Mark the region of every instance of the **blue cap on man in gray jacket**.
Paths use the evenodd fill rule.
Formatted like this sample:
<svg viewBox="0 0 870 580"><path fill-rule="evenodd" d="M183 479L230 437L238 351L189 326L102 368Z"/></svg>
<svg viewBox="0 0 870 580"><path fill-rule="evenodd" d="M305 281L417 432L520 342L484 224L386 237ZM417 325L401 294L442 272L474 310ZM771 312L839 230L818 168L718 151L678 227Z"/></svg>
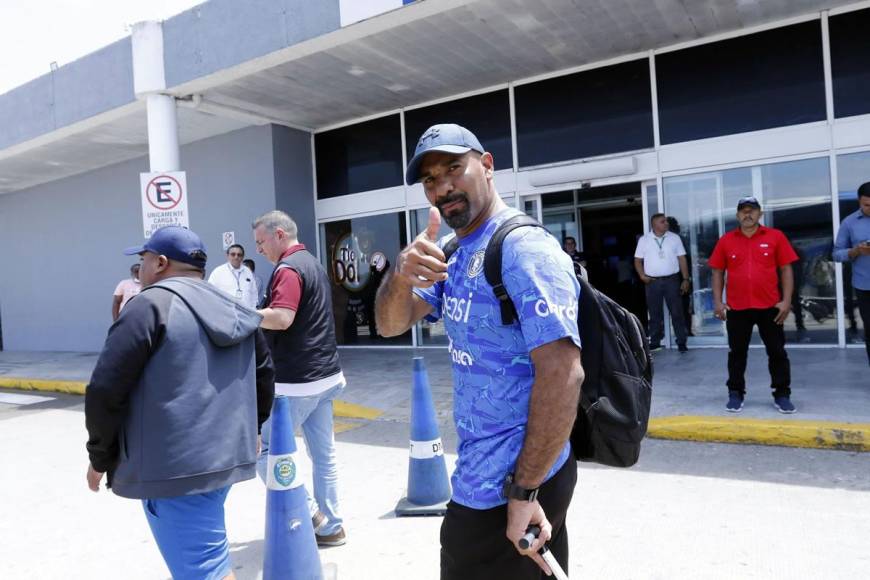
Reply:
<svg viewBox="0 0 870 580"><path fill-rule="evenodd" d="M137 255L147 251L159 255L163 255L172 260L183 262L199 268L205 268L207 259L207 253L203 243L197 234L187 228L179 226L166 226L155 231L143 244L125 249L123 253L127 255Z"/></svg>

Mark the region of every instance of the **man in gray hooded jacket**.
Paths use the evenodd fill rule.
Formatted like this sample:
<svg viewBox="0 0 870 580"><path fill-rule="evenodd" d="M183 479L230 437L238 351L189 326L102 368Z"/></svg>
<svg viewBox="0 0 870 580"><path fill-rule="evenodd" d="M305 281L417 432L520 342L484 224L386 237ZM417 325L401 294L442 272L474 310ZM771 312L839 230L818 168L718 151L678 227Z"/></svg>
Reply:
<svg viewBox="0 0 870 580"><path fill-rule="evenodd" d="M267 345L259 327L261 316L203 281L206 259L205 249L199 237L189 229L173 226L158 230L143 245L129 249L124 253L141 255L140 279L144 288L136 301L131 301L111 328L85 394L86 425L90 436L87 445L90 460L87 478L90 489L97 491L105 472L108 485L118 496L141 499L152 532L173 578L232 578L222 505L232 483L254 478L260 426L269 416L274 390L274 370Z"/></svg>

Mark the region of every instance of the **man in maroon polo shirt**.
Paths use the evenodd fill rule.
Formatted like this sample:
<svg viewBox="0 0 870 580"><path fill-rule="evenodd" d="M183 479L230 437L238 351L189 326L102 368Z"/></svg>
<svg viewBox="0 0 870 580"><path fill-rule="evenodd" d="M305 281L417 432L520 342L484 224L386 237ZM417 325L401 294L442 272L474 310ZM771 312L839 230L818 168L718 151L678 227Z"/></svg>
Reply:
<svg viewBox="0 0 870 580"><path fill-rule="evenodd" d="M340 364L337 348L330 282L325 269L297 238L298 229L294 220L282 211L275 210L258 217L252 225L257 251L275 265L258 312L263 316L262 323L275 366L275 395L288 397L293 425L301 428L313 469L313 498L308 498L318 546L339 546L347 543L339 508L338 491L338 472L334 441L333 400L341 393L346 383ZM262 427L262 443L258 471L265 482L271 433L271 421L267 421Z"/></svg>
<svg viewBox="0 0 870 580"><path fill-rule="evenodd" d="M796 409L790 399L790 364L785 348L785 336L783 324L790 311L794 284L791 264L799 258L781 230L760 225L761 207L756 197L745 197L738 200L737 215L739 227L720 238L709 260L709 264L713 271L713 292L715 317L726 321L729 345L728 366L728 379L729 399L725 410L738 414L742 409L745 392L745 372L752 329L756 324L767 352L775 407L782 413L794 413ZM727 302L723 301L723 288L727 271Z"/></svg>

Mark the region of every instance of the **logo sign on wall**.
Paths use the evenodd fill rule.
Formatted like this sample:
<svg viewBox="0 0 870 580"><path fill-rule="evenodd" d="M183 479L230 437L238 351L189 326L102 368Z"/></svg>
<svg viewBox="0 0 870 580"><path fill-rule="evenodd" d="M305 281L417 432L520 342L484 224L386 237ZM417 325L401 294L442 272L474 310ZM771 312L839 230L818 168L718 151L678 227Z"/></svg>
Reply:
<svg viewBox="0 0 870 580"><path fill-rule="evenodd" d="M229 249L229 247L235 244L235 235L233 231L228 232L223 232L222 237L222 245L225 252Z"/></svg>
<svg viewBox="0 0 870 580"><path fill-rule="evenodd" d="M350 233L341 237L335 246L333 256L334 280L346 289L352 292L357 292L363 289L368 282L370 275L368 256L361 248L360 241L356 235Z"/></svg>
<svg viewBox="0 0 870 580"><path fill-rule="evenodd" d="M164 172L162 173L141 173L140 178L144 235L147 240L158 229L171 225L189 227L186 176L185 172Z"/></svg>

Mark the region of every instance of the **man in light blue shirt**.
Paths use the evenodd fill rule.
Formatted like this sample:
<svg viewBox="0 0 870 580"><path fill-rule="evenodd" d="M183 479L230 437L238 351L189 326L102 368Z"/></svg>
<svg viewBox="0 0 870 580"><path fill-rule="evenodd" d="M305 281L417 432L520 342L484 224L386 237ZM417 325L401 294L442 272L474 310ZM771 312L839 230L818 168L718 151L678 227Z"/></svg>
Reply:
<svg viewBox="0 0 870 580"><path fill-rule="evenodd" d="M541 228L520 228L507 235L502 246L502 279L518 315L511 325L502 325L499 302L483 271L485 248L499 225L519 212L503 203L495 188L493 158L468 129L453 124L433 126L422 135L405 174L408 185L420 181L431 207L428 228L399 254L395 268L378 291L376 310L378 332L386 337L401 334L424 317L444 320L454 371L454 418L459 438L458 459L452 480L453 492L441 530L441 580L539 580L548 568L536 550L549 539L552 552L563 568L567 568L568 544L565 517L576 484L577 468L568 440L576 413L583 375L577 314L580 289L571 260L554 238ZM441 251L447 238L436 240L442 217L455 232L459 246L449 258ZM540 536L529 549L518 546L530 523L541 527Z"/></svg>
<svg viewBox="0 0 870 580"><path fill-rule="evenodd" d="M860 186L858 193L859 209L844 219L838 232L833 254L835 261L842 262L851 262L852 270L852 285L857 296L859 309L864 328L864 336L868 359L870 364L870 319L870 181Z"/></svg>

